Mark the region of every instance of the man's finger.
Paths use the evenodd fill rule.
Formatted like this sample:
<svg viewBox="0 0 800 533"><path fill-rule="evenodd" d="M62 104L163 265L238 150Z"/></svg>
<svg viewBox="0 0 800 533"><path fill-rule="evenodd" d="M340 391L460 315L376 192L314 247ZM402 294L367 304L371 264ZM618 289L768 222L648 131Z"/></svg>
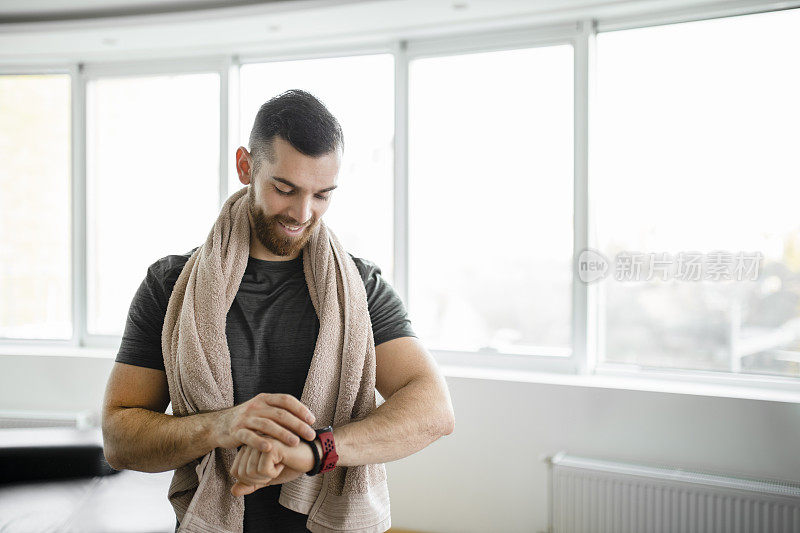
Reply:
<svg viewBox="0 0 800 533"><path fill-rule="evenodd" d="M300 419L310 424L314 423L315 418L312 412L303 403L291 394L273 393L260 393L259 396L265 404L282 408L292 413Z"/></svg>
<svg viewBox="0 0 800 533"><path fill-rule="evenodd" d="M248 473L247 471L249 462L254 455L257 459L261 453L250 447L245 446L243 449L239 464L233 476L238 483L245 485L255 485L259 483L265 483L266 481Z"/></svg>
<svg viewBox="0 0 800 533"><path fill-rule="evenodd" d="M267 471L269 460L269 454L260 454L260 458L258 464L257 471L260 476L268 476ZM273 475L268 477L274 477Z"/></svg>
<svg viewBox="0 0 800 533"><path fill-rule="evenodd" d="M313 440L316 436L315 430L307 423L287 411L278 409L275 413L273 420L277 421L284 427L291 431L292 434L302 436L307 440ZM295 443L289 445L295 445Z"/></svg>
<svg viewBox="0 0 800 533"><path fill-rule="evenodd" d="M292 434L302 436L308 440L313 439L317 434L310 425L291 412L282 408L272 406L260 411L255 414L254 419L263 420L274 422L281 431L287 430ZM275 437L283 440L280 435L267 430L266 432ZM264 431L260 425L253 428ZM268 429L274 429L273 425L268 425ZM286 443L290 445L295 444Z"/></svg>
<svg viewBox="0 0 800 533"><path fill-rule="evenodd" d="M241 428L236 432L236 436L243 445L249 446L263 452L271 452L272 446L267 437L259 435L253 430L245 428Z"/></svg>
<svg viewBox="0 0 800 533"><path fill-rule="evenodd" d="M230 470L230 475L234 477L235 477L238 471L238 465L240 464L241 458L244 452L244 449L240 449L237 453L233 463Z"/></svg>
<svg viewBox="0 0 800 533"><path fill-rule="evenodd" d="M231 491L234 496L243 496L249 494L262 487L255 485L249 485L239 482L238 482L232 487Z"/></svg>
<svg viewBox="0 0 800 533"><path fill-rule="evenodd" d="M250 479L255 480L259 478L258 467L259 461L261 456L268 454L263 454L257 450L251 449L252 450L248 457L248 461L244 465L244 469L246 476Z"/></svg>
<svg viewBox="0 0 800 533"><path fill-rule="evenodd" d="M297 471L290 468L282 464L279 466L283 466L281 473L273 479L268 483L269 486L282 484L295 479L303 475L303 472Z"/></svg>
<svg viewBox="0 0 800 533"><path fill-rule="evenodd" d="M294 446L300 442L296 434L280 425L271 419L263 418L253 418L252 422L255 427L261 432L269 435L273 438L279 440L289 446Z"/></svg>
<svg viewBox="0 0 800 533"><path fill-rule="evenodd" d="M280 476L285 467L284 463L278 463L276 464L274 463L269 466L269 474L270 480L266 483L268 484L276 478Z"/></svg>
<svg viewBox="0 0 800 533"><path fill-rule="evenodd" d="M246 468L252 449L252 448L248 446L244 446L241 451L241 455L238 466L234 473L234 478L235 476L237 480L241 481L245 478L246 474Z"/></svg>

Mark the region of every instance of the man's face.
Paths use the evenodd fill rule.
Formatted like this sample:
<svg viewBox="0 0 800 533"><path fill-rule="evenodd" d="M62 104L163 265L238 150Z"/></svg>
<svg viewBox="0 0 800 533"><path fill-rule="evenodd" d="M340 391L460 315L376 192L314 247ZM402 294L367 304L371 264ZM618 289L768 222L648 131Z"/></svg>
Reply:
<svg viewBox="0 0 800 533"><path fill-rule="evenodd" d="M272 142L276 160L274 164L264 159L261 163L257 176L251 177L249 191L251 205L250 216L252 233L269 252L278 256L294 256L302 250L330 204L340 165L340 154L338 150L318 157L312 157L302 154L283 139L276 136ZM237 162L245 155L237 153Z"/></svg>

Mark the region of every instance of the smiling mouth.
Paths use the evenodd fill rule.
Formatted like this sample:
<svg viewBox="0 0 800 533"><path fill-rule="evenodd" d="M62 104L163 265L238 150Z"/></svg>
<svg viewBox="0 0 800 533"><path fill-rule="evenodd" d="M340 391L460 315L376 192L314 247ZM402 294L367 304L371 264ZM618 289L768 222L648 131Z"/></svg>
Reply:
<svg viewBox="0 0 800 533"><path fill-rule="evenodd" d="M304 228L304 226L290 226L286 225L281 222L278 222L284 229L287 233L294 235L301 233Z"/></svg>

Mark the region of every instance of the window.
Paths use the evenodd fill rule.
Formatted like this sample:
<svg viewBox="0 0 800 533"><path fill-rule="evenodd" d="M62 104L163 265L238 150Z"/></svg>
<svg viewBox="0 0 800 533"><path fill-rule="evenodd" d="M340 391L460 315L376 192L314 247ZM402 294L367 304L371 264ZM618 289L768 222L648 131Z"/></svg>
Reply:
<svg viewBox="0 0 800 533"><path fill-rule="evenodd" d="M596 128L593 132L590 174L598 216L598 245L609 263L618 261L617 254L655 253L666 264L661 273L646 281L647 262L638 280L604 279L605 361L653 367L712 370L800 376L800 226L796 206L800 191L800 99L800 71L793 67L800 44L800 11L793 10L599 34L597 45L598 72ZM701 269L691 278L685 277L685 268L691 256ZM730 277L718 275L743 266L747 268Z"/></svg>
<svg viewBox="0 0 800 533"><path fill-rule="evenodd" d="M339 121L343 131L345 148L336 188L324 219L346 249L356 256L373 261L381 268L383 277L392 282L393 270L394 60L390 53L360 56L250 64L241 66L241 91L240 144L247 147L250 133L257 111L267 100L289 89L304 89L320 99ZM243 186L234 175L230 182L229 193Z"/></svg>
<svg viewBox="0 0 800 533"><path fill-rule="evenodd" d="M87 87L87 208L88 306L87 329L90 334L121 335L131 299L145 275L148 266L163 256L184 253L204 243L219 211L219 75L214 73L168 76L102 78L91 80Z"/></svg>
<svg viewBox="0 0 800 533"><path fill-rule="evenodd" d="M793 201L800 194L800 72L792 67L800 42L800 8L737 16L697 6L678 15L657 8L648 13L482 34L415 39L392 44L397 53L379 53L371 43L334 57L254 62L202 60L189 64L174 58L151 64L89 64L78 82L67 75L0 75L0 340L51 339L57 344L108 345L121 335L131 299L151 263L166 255L184 253L204 242L221 206L220 189L238 190L233 148L247 144L254 118L262 103L289 89L305 89L320 99L341 122L346 143L338 185L324 219L351 253L379 264L386 279L402 288L415 330L444 360L543 370L669 374L748 382L794 382L762 376L800 377L800 226ZM607 268L589 291L572 277L587 275L573 251L586 237L573 221L588 222L588 241ZM86 117L71 117L71 83L86 93ZM85 175L70 176L84 161L71 161L73 130L85 151ZM395 212L394 184L408 189L408 213ZM86 244L86 271L73 272L72 245L81 248ZM574 189L575 171L588 163L588 192ZM408 103L395 110L395 84L407 79ZM398 142L402 174L395 176L395 132L406 132L408 142ZM86 198L72 198L71 178L86 184ZM230 146L227 155L227 176L220 176L220 144ZM409 244L400 248L401 273L394 273L396 237ZM408 63L406 75L395 81L395 59ZM588 136L588 161L573 132ZM86 289L86 305L71 301L73 292ZM672 23L676 18L719 17L695 22ZM589 330L572 331L586 316ZM222 95L230 95L229 106L219 107ZM593 55L592 28L599 28ZM407 226L394 228L395 214ZM585 78L593 98L585 99Z"/></svg>
<svg viewBox="0 0 800 533"><path fill-rule="evenodd" d="M417 59L409 64L409 313L420 335L434 348L457 350L568 356L571 350L571 301L573 237L573 48L568 45L546 47Z"/></svg>
<svg viewBox="0 0 800 533"><path fill-rule="evenodd" d="M30 339L69 339L72 335L71 305L71 192L70 75L7 75L0 78L0 337Z"/></svg>

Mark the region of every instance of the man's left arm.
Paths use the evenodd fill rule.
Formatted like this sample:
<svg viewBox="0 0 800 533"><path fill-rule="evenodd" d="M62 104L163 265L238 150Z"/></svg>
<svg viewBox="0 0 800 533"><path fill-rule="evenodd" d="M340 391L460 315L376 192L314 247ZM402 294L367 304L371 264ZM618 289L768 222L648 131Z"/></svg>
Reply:
<svg viewBox="0 0 800 533"><path fill-rule="evenodd" d="M386 401L366 417L332 429L338 458L337 466L351 466L389 462L406 457L424 448L442 436L450 434L454 431L454 413L447 385L433 358L418 338L409 336L393 339L376 346L376 389Z"/></svg>
<svg viewBox="0 0 800 533"><path fill-rule="evenodd" d="M447 385L434 360L417 338L408 336L394 339L376 346L376 389L385 399L384 403L362 419L332 429L338 457L337 466L353 466L388 462L406 457L424 448L442 436L454 431L454 414ZM231 492L237 496L249 494L263 486L281 484L295 479L313 467L314 459L310 448L302 442L290 448L275 440L273 452L253 452L245 445L238 453L230 472L237 480ZM266 468L272 462L284 465L277 477L268 476ZM315 441L318 452L322 452L319 441Z"/></svg>

